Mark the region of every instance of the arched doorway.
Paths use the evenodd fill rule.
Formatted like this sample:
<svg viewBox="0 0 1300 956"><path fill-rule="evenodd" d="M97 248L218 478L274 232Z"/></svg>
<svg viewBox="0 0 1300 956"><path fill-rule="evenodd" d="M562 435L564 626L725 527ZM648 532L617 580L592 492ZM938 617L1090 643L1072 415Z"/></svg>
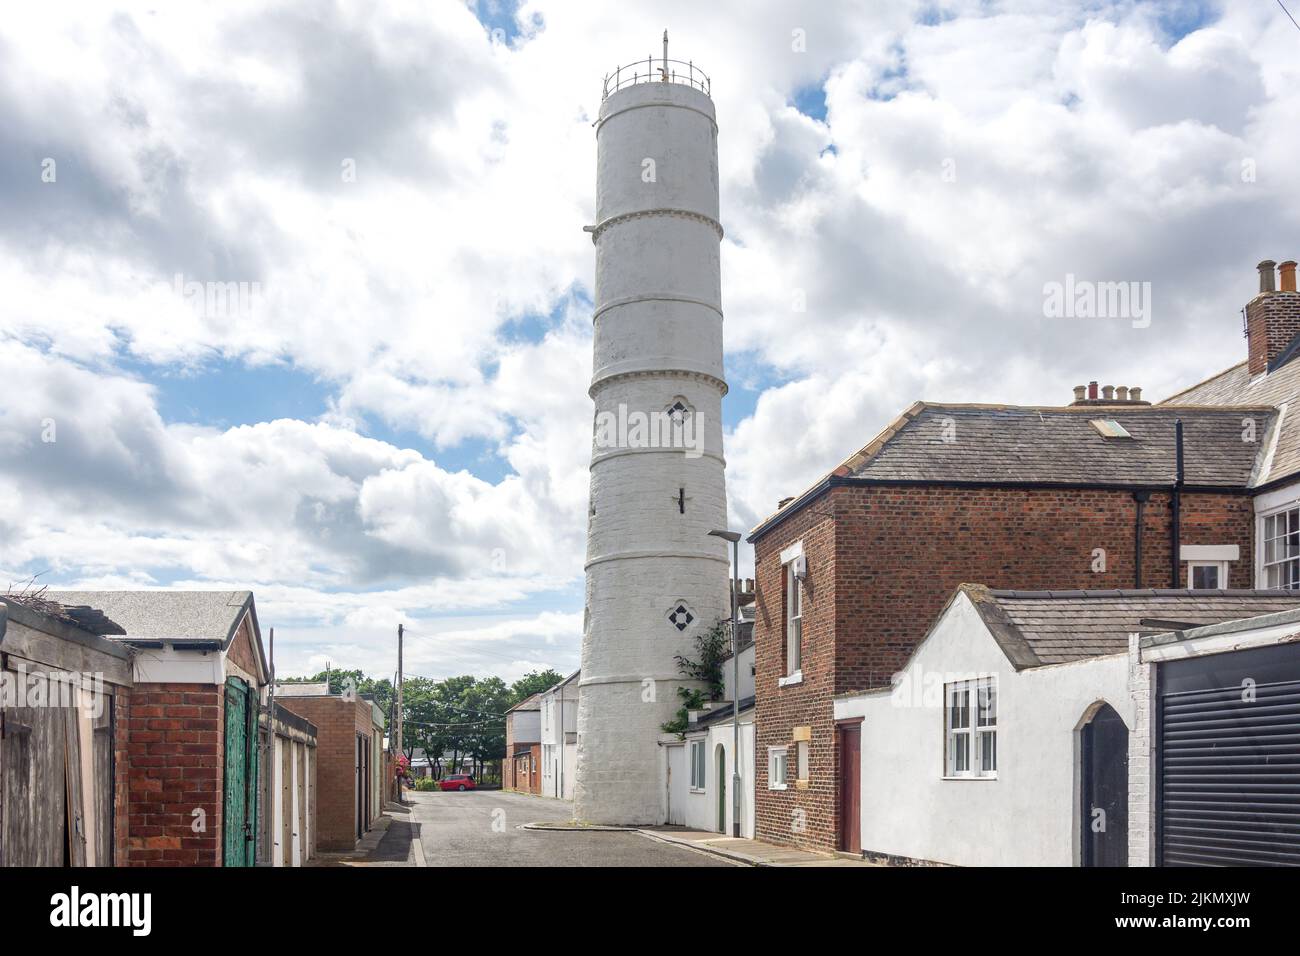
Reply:
<svg viewBox="0 0 1300 956"><path fill-rule="evenodd" d="M726 795L727 778L726 763L726 752L723 744L718 744L715 751L717 771L717 831L726 833L726 808L727 804Z"/></svg>
<svg viewBox="0 0 1300 956"><path fill-rule="evenodd" d="M1081 843L1081 865L1086 866L1127 866L1128 856L1127 822L1128 804L1128 729L1113 707L1102 703L1080 730L1081 778L1082 790L1080 807Z"/></svg>

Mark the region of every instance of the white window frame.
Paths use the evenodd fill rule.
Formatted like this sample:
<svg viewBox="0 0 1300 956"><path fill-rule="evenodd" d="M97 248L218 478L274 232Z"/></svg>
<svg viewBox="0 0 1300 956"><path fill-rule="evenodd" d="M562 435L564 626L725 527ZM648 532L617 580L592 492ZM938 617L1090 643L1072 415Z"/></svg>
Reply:
<svg viewBox="0 0 1300 956"><path fill-rule="evenodd" d="M943 716L944 728L943 778L956 780L973 779L997 779L998 687L996 677L988 676L953 682L945 684ZM964 724L954 727L954 704L956 695L966 693ZM986 737L992 742L992 767L987 769L981 767L981 740ZM979 704L980 690L991 690L991 714L981 714ZM959 744L965 750L965 768L959 768L957 758Z"/></svg>
<svg viewBox="0 0 1300 956"><path fill-rule="evenodd" d="M796 782L805 784L810 780L810 742L805 740L796 741Z"/></svg>
<svg viewBox="0 0 1300 956"><path fill-rule="evenodd" d="M785 675L778 680L778 686L786 686L802 682L803 584L798 575L801 570L806 567L802 540L781 552L780 556L783 578L783 631L785 666Z"/></svg>
<svg viewBox="0 0 1300 956"><path fill-rule="evenodd" d="M787 745L768 747L768 790L785 790L789 787L787 783L788 769L788 750ZM778 762L780 769L778 774Z"/></svg>
<svg viewBox="0 0 1300 956"><path fill-rule="evenodd" d="M1215 589L1226 589L1228 585L1229 561L1212 561L1199 560L1187 562L1187 589L1195 589L1194 581L1195 573L1194 568L1216 568L1218 575L1218 583Z"/></svg>
<svg viewBox="0 0 1300 956"><path fill-rule="evenodd" d="M1297 522L1300 522L1300 503L1292 501L1258 515L1256 531L1258 562L1257 566L1256 587L1267 589L1277 586L1269 583L1269 570L1274 567L1282 568L1290 562L1298 562L1296 577L1300 582L1300 557L1294 556L1268 561L1268 543L1270 539L1267 535L1269 520L1293 513L1297 514ZM1274 535L1271 540L1277 540L1280 536Z"/></svg>
<svg viewBox="0 0 1300 956"><path fill-rule="evenodd" d="M690 762L690 789L695 792L703 792L706 788L707 759L706 740L691 740L689 752Z"/></svg>

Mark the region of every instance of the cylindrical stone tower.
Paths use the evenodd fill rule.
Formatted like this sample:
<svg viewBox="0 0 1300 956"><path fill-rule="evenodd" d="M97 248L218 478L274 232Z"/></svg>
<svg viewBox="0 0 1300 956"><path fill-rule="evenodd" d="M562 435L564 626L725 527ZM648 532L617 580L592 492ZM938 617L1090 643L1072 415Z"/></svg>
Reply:
<svg viewBox="0 0 1300 956"><path fill-rule="evenodd" d="M696 657L696 635L729 615L727 544L708 532L727 527L720 402L727 389L723 376L717 129L707 78L693 65L667 59L622 68L608 78L597 125L596 283L593 378L589 392L595 403L574 817L581 821L628 824L663 822L658 742L681 702L675 690L684 684L674 656Z"/></svg>

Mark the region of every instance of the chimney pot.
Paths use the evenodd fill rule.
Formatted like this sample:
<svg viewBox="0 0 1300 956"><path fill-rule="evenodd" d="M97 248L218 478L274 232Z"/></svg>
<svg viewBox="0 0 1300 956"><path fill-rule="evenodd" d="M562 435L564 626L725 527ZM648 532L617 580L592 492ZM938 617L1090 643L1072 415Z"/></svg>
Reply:
<svg viewBox="0 0 1300 956"><path fill-rule="evenodd" d="M1276 265L1275 261L1271 260L1262 260L1257 266L1259 273L1259 293L1270 293L1276 291L1274 270Z"/></svg>
<svg viewBox="0 0 1300 956"><path fill-rule="evenodd" d="M1115 390L1115 397L1118 402L1127 402L1129 399L1129 388L1126 386L1118 386Z"/></svg>
<svg viewBox="0 0 1300 956"><path fill-rule="evenodd" d="M1294 260L1288 260L1281 263L1279 267L1280 277L1280 285L1281 291L1286 291L1293 292L1297 291L1296 278L1296 272L1297 262Z"/></svg>
<svg viewBox="0 0 1300 956"><path fill-rule="evenodd" d="M1114 400L1114 386L1108 385L1102 388L1103 399L1108 402Z"/></svg>
<svg viewBox="0 0 1300 956"><path fill-rule="evenodd" d="M1084 385L1074 386L1074 399L1076 403L1085 400L1087 387Z"/></svg>
<svg viewBox="0 0 1300 956"><path fill-rule="evenodd" d="M1091 381L1088 385L1087 395L1089 400L1096 400L1098 397L1098 383L1095 381Z"/></svg>
<svg viewBox="0 0 1300 956"><path fill-rule="evenodd" d="M1129 390L1129 400L1133 402L1137 402L1141 401L1142 387L1131 387Z"/></svg>

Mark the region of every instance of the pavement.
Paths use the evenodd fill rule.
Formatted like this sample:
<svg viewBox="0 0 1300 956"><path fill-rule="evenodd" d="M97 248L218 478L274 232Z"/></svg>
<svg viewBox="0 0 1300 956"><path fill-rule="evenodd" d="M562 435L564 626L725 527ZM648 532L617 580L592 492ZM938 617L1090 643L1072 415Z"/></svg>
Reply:
<svg viewBox="0 0 1300 956"><path fill-rule="evenodd" d="M319 851L308 865L328 867L385 866L416 866L416 849L420 844L418 827L411 821L411 808L390 802L370 830L351 852L337 852Z"/></svg>
<svg viewBox="0 0 1300 956"><path fill-rule="evenodd" d="M553 867L580 866L672 867L765 866L781 867L872 866L861 859L823 854L679 827L607 828L571 828L572 804L516 792L482 790L462 792L406 791L404 804L388 803L381 818L352 853L321 853L311 866Z"/></svg>
<svg viewBox="0 0 1300 956"><path fill-rule="evenodd" d="M406 798L410 805L409 825L414 825L428 867L582 866L675 867L712 867L737 865L735 861L683 845L648 839L636 831L584 831L549 829L523 829L527 823L568 821L572 815L571 803L514 792L486 790L461 792L407 792Z"/></svg>
<svg viewBox="0 0 1300 956"><path fill-rule="evenodd" d="M713 831L703 831L674 827L647 827L637 830L643 836L672 845L687 847L703 852L707 852L742 865L780 867L863 867L879 865L854 857L824 854L794 848L778 846L756 840L732 837Z"/></svg>

